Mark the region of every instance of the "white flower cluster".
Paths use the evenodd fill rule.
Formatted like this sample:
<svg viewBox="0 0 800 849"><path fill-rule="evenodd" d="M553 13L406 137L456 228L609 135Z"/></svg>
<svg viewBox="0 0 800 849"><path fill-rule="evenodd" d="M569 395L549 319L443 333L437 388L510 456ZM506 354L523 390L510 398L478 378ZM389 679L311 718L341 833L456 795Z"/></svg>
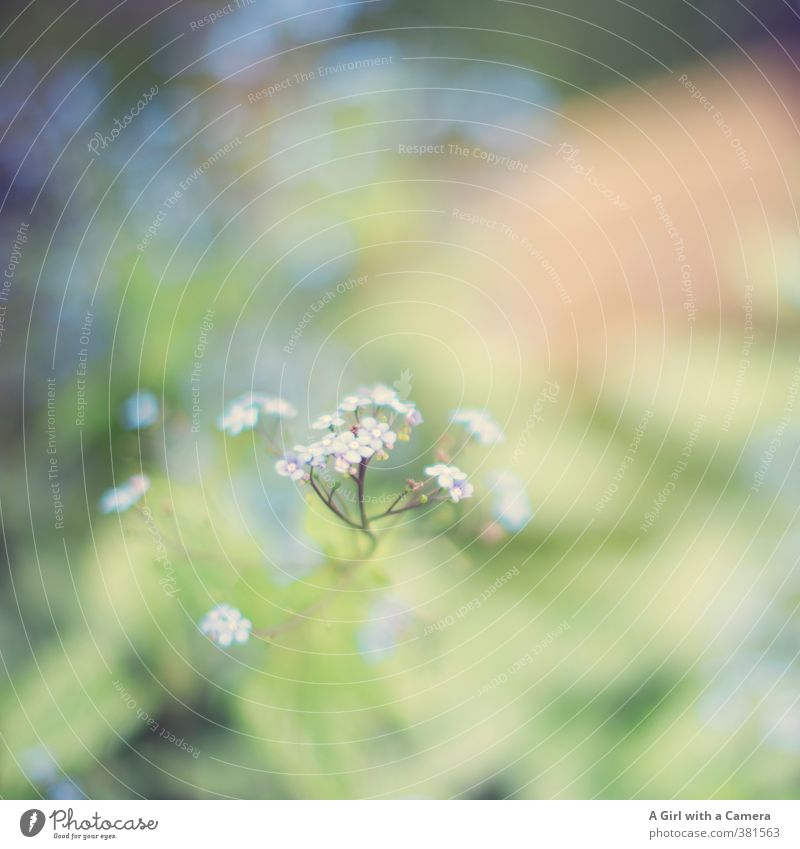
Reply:
<svg viewBox="0 0 800 849"><path fill-rule="evenodd" d="M505 435L502 429L491 417L487 412L471 408L454 410L451 416L451 422L463 425L469 434L476 438L481 445L491 445L499 443L505 439Z"/></svg>
<svg viewBox="0 0 800 849"><path fill-rule="evenodd" d="M427 505L449 501L456 504L474 495L474 488L464 471L450 461L458 455L451 452L449 434L435 453L436 461L424 468L425 479L408 478L399 494L392 494L390 506L373 511L374 497L369 492L371 461L386 459L399 441L409 440L413 428L424 420L414 404L382 383L343 398L334 411L321 415L311 422L313 441L283 451L279 444L285 430L260 428L269 446L279 457L274 467L280 476L309 484L326 508L348 526L368 535L371 555L378 540L374 528L378 522ZM521 529L533 515L522 480L511 472L489 478L493 488L495 521L484 531L486 540L495 539L505 530ZM371 661L387 657L393 650L408 618L408 609L402 602L390 602L378 609L378 615L359 632L359 649ZM251 394L235 400L227 409L221 424L226 431L233 434L256 427L261 416L293 417L297 410L281 399ZM214 642L225 647L248 641L253 625L237 609L222 603L207 613L199 627ZM453 412L452 421L465 426L470 437L485 445L492 445L505 439L501 429L485 411L465 409ZM343 481L332 481L326 472L343 475L357 491L355 502L340 496L339 488ZM395 386L409 386L409 373L405 371Z"/></svg>
<svg viewBox="0 0 800 849"><path fill-rule="evenodd" d="M296 445L274 465L278 474L293 480L309 479L312 470L325 468L330 461L335 472L346 475L356 475L361 462L373 458L386 459L398 440L407 439L411 428L422 422L422 416L412 402L400 399L395 391L381 384L368 388L362 388L358 394L345 397L334 412L320 416L311 425L312 429L328 432L323 437L307 445ZM394 424L402 416L402 422L398 431L393 430Z"/></svg>
<svg viewBox="0 0 800 849"><path fill-rule="evenodd" d="M142 498L150 487L150 479L144 475L134 475L126 482L118 487L110 489L103 493L100 499L99 505L101 513L107 514L115 511L122 512L127 510Z"/></svg>
<svg viewBox="0 0 800 849"><path fill-rule="evenodd" d="M243 617L241 611L226 604L220 604L207 613L200 624L200 630L214 642L223 647L228 647L234 643L243 644L249 639L252 628L252 624L250 620Z"/></svg>
<svg viewBox="0 0 800 849"><path fill-rule="evenodd" d="M244 430L250 430L256 426L262 416L280 419L285 418L294 418L297 414L297 410L293 405L281 398L268 396L256 393L246 393L228 404L223 415L219 418L219 427L231 436L236 436Z"/></svg>

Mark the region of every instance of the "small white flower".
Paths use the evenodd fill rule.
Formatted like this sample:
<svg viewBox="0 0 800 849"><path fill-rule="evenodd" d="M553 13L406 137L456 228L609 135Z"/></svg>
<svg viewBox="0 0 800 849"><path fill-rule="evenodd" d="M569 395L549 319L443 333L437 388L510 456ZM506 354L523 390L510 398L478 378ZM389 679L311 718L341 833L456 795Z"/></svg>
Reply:
<svg viewBox="0 0 800 849"><path fill-rule="evenodd" d="M352 475L356 473L356 468L350 464L350 463L344 456L336 456L334 462L334 470L339 473L346 475Z"/></svg>
<svg viewBox="0 0 800 849"><path fill-rule="evenodd" d="M451 414L451 422L464 425L470 435L475 437L482 445L490 445L502 442L506 436L503 431L487 412L469 408L456 410Z"/></svg>
<svg viewBox="0 0 800 849"><path fill-rule="evenodd" d="M295 446L294 450L285 453L283 458L275 463L275 468L278 474L296 481L304 477L305 473L304 464L311 459L311 455L307 453L307 449L303 446Z"/></svg>
<svg viewBox="0 0 800 849"><path fill-rule="evenodd" d="M294 418L297 414L297 410L290 402L278 397L263 397L261 400L261 411L266 415L282 418Z"/></svg>
<svg viewBox="0 0 800 849"><path fill-rule="evenodd" d="M364 387L359 389L358 394L347 396L339 405L339 412L353 412L361 408L370 406L377 407L387 407L400 414L407 414L414 406L412 402L401 400L395 390L383 384L377 384L370 388Z"/></svg>
<svg viewBox="0 0 800 849"><path fill-rule="evenodd" d="M474 434L480 443L484 445L491 445L503 442L505 438L505 434L498 424L492 421L483 421L475 427Z"/></svg>
<svg viewBox="0 0 800 849"><path fill-rule="evenodd" d="M385 448L392 449L397 438L397 434L390 430L389 424L385 422L379 422L373 417L365 417L360 422L360 426L358 432L358 439L373 448L376 452L381 451Z"/></svg>
<svg viewBox="0 0 800 849"><path fill-rule="evenodd" d="M130 489L124 487L110 489L104 492L100 499L99 504L101 513L106 514L116 511L122 512L130 508L134 502L131 497Z"/></svg>
<svg viewBox="0 0 800 849"><path fill-rule="evenodd" d="M447 490L452 501L456 503L465 498L471 497L474 491L473 485L467 481L467 475L456 466L439 463L425 468L425 473L431 477L436 477L438 486Z"/></svg>
<svg viewBox="0 0 800 849"><path fill-rule="evenodd" d="M423 422L423 418L419 410L411 404L405 416L405 424L411 427L415 427Z"/></svg>
<svg viewBox="0 0 800 849"><path fill-rule="evenodd" d="M360 408L365 407L373 403L370 397L362 394L363 395L352 395L345 397L339 404L337 409L341 412L353 412Z"/></svg>
<svg viewBox="0 0 800 849"><path fill-rule="evenodd" d="M219 427L230 435L235 436L239 434L244 430L252 429L258 423L258 408L250 404L246 404L240 401L234 401L227 407L225 412L219 421Z"/></svg>
<svg viewBox="0 0 800 849"><path fill-rule="evenodd" d="M101 513L107 514L115 511L122 512L127 510L142 498L150 486L150 479L144 475L135 475L124 484L108 490L101 496L99 504Z"/></svg>
<svg viewBox="0 0 800 849"><path fill-rule="evenodd" d="M456 480L449 488L449 494L452 502L456 503L465 498L471 497L474 491L474 488L472 484L465 480Z"/></svg>
<svg viewBox="0 0 800 849"><path fill-rule="evenodd" d="M282 398L266 396L258 393L246 393L229 403L219 421L219 427L230 435L235 436L246 430L254 428L258 422L260 414L278 418L292 418L298 414L296 408Z"/></svg>
<svg viewBox="0 0 800 849"><path fill-rule="evenodd" d="M403 414L407 413L413 406L413 402L401 400L397 392L393 389L383 384L377 384L369 389L363 389L362 392L369 398L371 403L377 407L388 407L395 412Z"/></svg>
<svg viewBox="0 0 800 849"><path fill-rule="evenodd" d="M145 390L140 390L129 397L123 404L120 411L123 427L130 430L140 429L149 427L157 421L159 413L159 405L158 400L152 392Z"/></svg>
<svg viewBox="0 0 800 849"><path fill-rule="evenodd" d="M345 423L343 418L337 413L332 414L326 414L319 417L312 423L311 428L319 430L328 429L342 425Z"/></svg>
<svg viewBox="0 0 800 849"><path fill-rule="evenodd" d="M304 462L308 463L311 467L318 468L324 467L330 452L328 446L325 445L323 441L317 441L308 446L303 457Z"/></svg>
<svg viewBox="0 0 800 849"><path fill-rule="evenodd" d="M428 476L437 478L437 484L442 488L451 489L455 484L466 480L467 475L457 467L453 465L441 464L441 463L426 467L424 471Z"/></svg>
<svg viewBox="0 0 800 849"><path fill-rule="evenodd" d="M334 432L326 434L314 444L319 447L320 452L325 454L326 456L335 453L335 447L339 442L341 438L339 433L332 433Z"/></svg>
<svg viewBox="0 0 800 849"><path fill-rule="evenodd" d="M396 391L382 384L376 384L368 393L373 403L379 406L390 406L399 400Z"/></svg>
<svg viewBox="0 0 800 849"><path fill-rule="evenodd" d="M334 443L333 452L337 457L342 457L351 464L358 464L363 459L369 458L375 453L375 449L370 446L363 437L359 437L355 435L342 433Z"/></svg>
<svg viewBox="0 0 800 849"><path fill-rule="evenodd" d="M249 639L252 628L251 620L244 618L239 610L226 604L220 604L207 613L201 622L200 628L203 633L220 646L227 647L234 643L243 644Z"/></svg>
<svg viewBox="0 0 800 849"><path fill-rule="evenodd" d="M394 412L405 415L412 409L413 405L412 402L404 401L396 397L387 404Z"/></svg>

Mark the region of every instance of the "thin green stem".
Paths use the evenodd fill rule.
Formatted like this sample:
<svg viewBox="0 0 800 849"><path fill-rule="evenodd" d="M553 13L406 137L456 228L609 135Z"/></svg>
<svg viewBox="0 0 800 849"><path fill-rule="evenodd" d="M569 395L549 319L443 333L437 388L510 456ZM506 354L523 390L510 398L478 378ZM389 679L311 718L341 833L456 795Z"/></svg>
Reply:
<svg viewBox="0 0 800 849"><path fill-rule="evenodd" d="M369 531L369 521L366 512L365 495L364 491L365 487L365 478L367 469L368 459L363 457L359 464L357 481L359 508L361 521L362 530Z"/></svg>
<svg viewBox="0 0 800 849"><path fill-rule="evenodd" d="M318 486L317 482L314 478L314 470L312 469L309 476L309 482L315 492L326 507L331 510L334 514L351 527L358 529L364 529L360 525L354 522L334 505L332 499L332 494L330 497Z"/></svg>
<svg viewBox="0 0 800 849"><path fill-rule="evenodd" d="M396 499L390 504L389 508L385 512L386 514L390 513L397 504L412 491L408 489L404 489Z"/></svg>
<svg viewBox="0 0 800 849"><path fill-rule="evenodd" d="M390 516L398 515L404 512L426 506L428 504L440 503L449 500L449 496L430 496L425 502L415 501L398 509L390 509L369 519L373 521Z"/></svg>

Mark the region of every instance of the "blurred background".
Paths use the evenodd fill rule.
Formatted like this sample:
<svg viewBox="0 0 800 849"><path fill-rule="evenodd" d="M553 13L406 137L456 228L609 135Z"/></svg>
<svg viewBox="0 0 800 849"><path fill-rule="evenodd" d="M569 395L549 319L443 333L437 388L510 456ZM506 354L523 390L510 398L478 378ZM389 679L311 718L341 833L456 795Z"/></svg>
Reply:
<svg viewBox="0 0 800 849"><path fill-rule="evenodd" d="M0 478L0 794L5 798L737 798L796 797L800 786L799 546L800 444L800 289L797 4L778 0L471 2L448 0L240 0L186 3L14 0L4 4L0 77L2 474ZM388 490L428 463L453 407L487 407L506 431L504 443L463 455L477 492L470 501L398 523L368 563L351 535L308 507L302 491L280 478L252 432L231 439L216 426L227 400L251 390L284 396L298 408L296 439L342 396L374 381L404 387L426 419L381 474ZM201 615L218 602L234 604L260 627L276 626L309 605L314 612L297 627L224 651L197 632ZM143 472L153 481L142 511L101 513L102 493ZM500 515L499 478L515 489L519 510ZM343 565L356 562L353 579L332 597Z"/></svg>

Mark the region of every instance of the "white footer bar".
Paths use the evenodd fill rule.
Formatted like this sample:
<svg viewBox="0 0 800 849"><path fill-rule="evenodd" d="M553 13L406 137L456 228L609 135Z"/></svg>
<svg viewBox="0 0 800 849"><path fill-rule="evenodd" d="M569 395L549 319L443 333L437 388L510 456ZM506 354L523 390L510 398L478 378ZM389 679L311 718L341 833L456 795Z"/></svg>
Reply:
<svg viewBox="0 0 800 849"><path fill-rule="evenodd" d="M709 802L625 801L96 801L57 802L4 800L0 802L0 846L33 846L44 843L123 846L218 847L224 846L269 847L313 846L382 849L421 849L425 847L502 847L545 847L551 849L586 847L704 847L771 847L777 849L800 847L800 803L793 801L719 801Z"/></svg>

